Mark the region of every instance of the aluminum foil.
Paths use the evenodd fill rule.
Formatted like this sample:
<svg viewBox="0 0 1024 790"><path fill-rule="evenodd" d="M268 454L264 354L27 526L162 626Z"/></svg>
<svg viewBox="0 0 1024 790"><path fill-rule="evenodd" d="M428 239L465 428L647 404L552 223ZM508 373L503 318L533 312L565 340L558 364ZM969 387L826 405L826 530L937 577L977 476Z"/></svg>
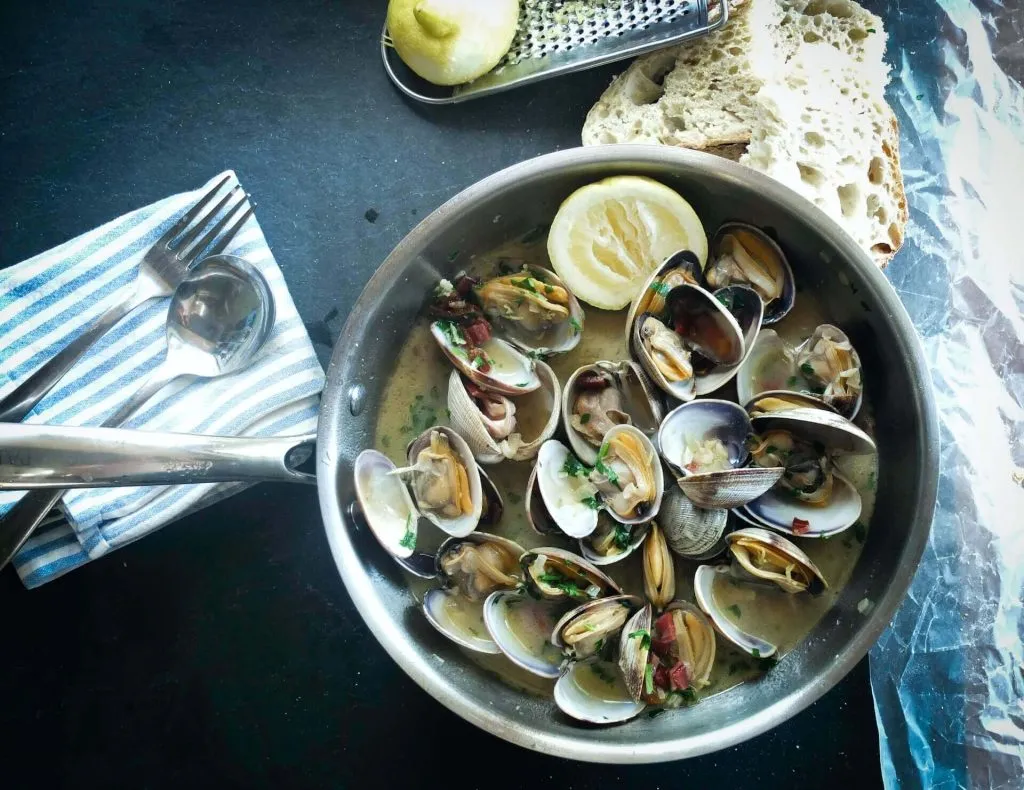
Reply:
<svg viewBox="0 0 1024 790"><path fill-rule="evenodd" d="M965 0L906 0L874 8L885 17L890 36L888 59L894 66L889 98L900 120L903 167L911 215L907 243L887 271L921 333L932 369L942 432L941 474L938 505L929 544L906 601L871 653L871 679L880 734L883 776L887 787L968 788L1024 788L1024 487L1024 90L1000 69L997 59L1019 74L1024 72L1024 12L1018 7Z"/></svg>

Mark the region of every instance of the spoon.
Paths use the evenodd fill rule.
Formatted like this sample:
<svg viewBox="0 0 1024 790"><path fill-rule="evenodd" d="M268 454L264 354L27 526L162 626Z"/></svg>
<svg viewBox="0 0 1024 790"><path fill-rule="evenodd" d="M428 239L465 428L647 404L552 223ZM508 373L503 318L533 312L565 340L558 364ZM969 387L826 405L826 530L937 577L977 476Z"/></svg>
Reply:
<svg viewBox="0 0 1024 790"><path fill-rule="evenodd" d="M160 390L174 380L183 377L212 378L233 373L247 366L266 342L274 325L275 315L273 296L264 278L255 267L237 256L215 254L200 262L172 295L166 326L167 353L164 361L151 373L133 396L103 423L103 427L116 427L125 421ZM6 565L28 537L63 496L66 490L40 490L27 493L0 522L0 570Z"/></svg>

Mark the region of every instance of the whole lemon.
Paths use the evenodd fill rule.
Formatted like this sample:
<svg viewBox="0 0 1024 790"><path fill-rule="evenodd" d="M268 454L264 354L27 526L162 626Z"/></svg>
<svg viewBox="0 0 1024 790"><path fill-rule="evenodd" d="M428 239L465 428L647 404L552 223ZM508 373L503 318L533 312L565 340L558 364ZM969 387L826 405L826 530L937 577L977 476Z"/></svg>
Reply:
<svg viewBox="0 0 1024 790"><path fill-rule="evenodd" d="M519 0L390 0L387 15L388 31L398 55L418 75L436 85L457 85L476 79L491 70L509 50L517 28L520 9Z"/></svg>

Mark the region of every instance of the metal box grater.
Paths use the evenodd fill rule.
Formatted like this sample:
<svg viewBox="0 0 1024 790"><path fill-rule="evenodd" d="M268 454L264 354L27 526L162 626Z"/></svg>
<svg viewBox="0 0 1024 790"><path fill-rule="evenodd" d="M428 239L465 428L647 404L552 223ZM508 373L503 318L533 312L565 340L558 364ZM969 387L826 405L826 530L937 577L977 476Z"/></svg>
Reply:
<svg viewBox="0 0 1024 790"><path fill-rule="evenodd" d="M390 45L387 28L382 32L381 53L386 73L399 89L409 97L428 104L447 104L461 102L560 75L632 57L709 34L728 22L728 0L591 0L587 2L560 0L523 0L519 27L508 54L491 72L472 82L453 87L436 86L420 78L404 64Z"/></svg>

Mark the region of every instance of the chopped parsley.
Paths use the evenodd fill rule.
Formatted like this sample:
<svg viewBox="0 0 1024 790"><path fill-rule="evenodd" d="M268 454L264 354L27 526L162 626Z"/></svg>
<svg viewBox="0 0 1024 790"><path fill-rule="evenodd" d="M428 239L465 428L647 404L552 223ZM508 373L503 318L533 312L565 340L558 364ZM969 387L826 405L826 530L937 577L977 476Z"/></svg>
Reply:
<svg viewBox="0 0 1024 790"><path fill-rule="evenodd" d="M599 510L602 506L601 501L595 496L591 496L580 500L581 502L589 507L594 510Z"/></svg>
<svg viewBox="0 0 1024 790"><path fill-rule="evenodd" d="M798 385L798 378L795 376L790 376L787 380L787 386L794 387Z"/></svg>
<svg viewBox="0 0 1024 790"><path fill-rule="evenodd" d="M599 639L595 645L595 651L600 651L604 645L604 639Z"/></svg>
<svg viewBox="0 0 1024 790"><path fill-rule="evenodd" d="M428 428L437 424L437 412L435 408L427 402L423 400L416 400L409 405L409 421L401 427L402 432L407 435L411 434L417 436Z"/></svg>
<svg viewBox="0 0 1024 790"><path fill-rule="evenodd" d="M623 550L627 549L629 545L631 534L630 529L626 526L622 524L616 523L614 529L614 534L613 541L614 545Z"/></svg>
<svg viewBox="0 0 1024 790"><path fill-rule="evenodd" d="M650 290L662 296L666 296L670 290L669 286L665 283L659 280L655 280L649 287Z"/></svg>
<svg viewBox="0 0 1024 790"><path fill-rule="evenodd" d="M768 454L775 454L778 452L778 448L772 445L770 445L765 448L765 452Z"/></svg>
<svg viewBox="0 0 1024 790"><path fill-rule="evenodd" d="M644 679L644 686L646 694L651 695L654 691L654 684L653 679L654 673L654 669L653 665L648 663L645 668Z"/></svg>
<svg viewBox="0 0 1024 790"><path fill-rule="evenodd" d="M448 259L449 262L454 262L455 260L459 255L459 250L454 250L449 254Z"/></svg>
<svg viewBox="0 0 1024 790"><path fill-rule="evenodd" d="M471 362L471 366L476 369L486 366L488 363L486 357L482 354L475 354Z"/></svg>
<svg viewBox="0 0 1024 790"><path fill-rule="evenodd" d="M587 469L574 454L568 452L562 467L562 471L567 475L573 477L582 477L587 475Z"/></svg>
<svg viewBox="0 0 1024 790"><path fill-rule="evenodd" d="M585 425L589 423L592 415L590 413L584 412L579 415L581 425Z"/></svg>
<svg viewBox="0 0 1024 790"><path fill-rule="evenodd" d="M613 485L618 485L618 475L612 468L604 464L599 455L599 457L595 466L595 470L606 477Z"/></svg>
<svg viewBox="0 0 1024 790"><path fill-rule="evenodd" d="M858 543L864 543L867 536L867 528L860 520L854 523L854 535Z"/></svg>
<svg viewBox="0 0 1024 790"><path fill-rule="evenodd" d="M736 604L733 604L727 607L729 611L733 613L739 619L742 615L740 606Z"/></svg>
<svg viewBox="0 0 1024 790"><path fill-rule="evenodd" d="M752 649L752 654L754 658L760 658L760 653L759 649L755 648Z"/></svg>
<svg viewBox="0 0 1024 790"><path fill-rule="evenodd" d="M596 626L592 623L588 623L584 625L584 630L588 631L589 632L596 630Z"/></svg>
<svg viewBox="0 0 1024 790"><path fill-rule="evenodd" d="M416 536L412 528L414 521L414 516L410 513L407 518L404 537L399 542L400 546L407 549L414 549L416 542Z"/></svg>
<svg viewBox="0 0 1024 790"><path fill-rule="evenodd" d="M639 629L628 634L629 639L639 638L640 642L641 648L650 648L651 644L651 636L649 631L645 629Z"/></svg>
<svg viewBox="0 0 1024 790"><path fill-rule="evenodd" d="M535 294L539 293L533 285L534 281L531 277L527 276L519 280L513 279L510 280L511 284L514 286Z"/></svg>
<svg viewBox="0 0 1024 790"><path fill-rule="evenodd" d="M575 582L560 573L552 571L548 571L539 576L539 581L550 586L560 590L570 597L576 598L583 597L583 593Z"/></svg>
<svg viewBox="0 0 1024 790"><path fill-rule="evenodd" d="M875 472L871 472L869 475L867 485L870 490L875 491L877 488L877 481Z"/></svg>
<svg viewBox="0 0 1024 790"><path fill-rule="evenodd" d="M544 286L545 293L549 295L553 293L554 293L554 287L550 285L546 284Z"/></svg>
<svg viewBox="0 0 1024 790"><path fill-rule="evenodd" d="M602 461L608 454L610 450L610 444L606 442L600 447L597 457L597 461Z"/></svg>
<svg viewBox="0 0 1024 790"><path fill-rule="evenodd" d="M810 363L804 362L806 363L801 364L800 369L803 374L808 377L815 377L815 372L813 367Z"/></svg>
<svg viewBox="0 0 1024 790"><path fill-rule="evenodd" d="M688 688L680 690L669 692L668 699L677 698L683 704L691 704L695 702L697 698L695 691L691 688Z"/></svg>
<svg viewBox="0 0 1024 790"><path fill-rule="evenodd" d="M575 334L579 334L582 330L582 327L579 321L574 317L570 317L569 322Z"/></svg>
<svg viewBox="0 0 1024 790"><path fill-rule="evenodd" d="M721 292L715 294L716 299L726 308L731 311L733 308L733 302L734 298L732 293L719 293Z"/></svg>
<svg viewBox="0 0 1024 790"><path fill-rule="evenodd" d="M450 345L454 346L458 345L463 346L467 344L460 328L453 321L447 320L439 320L434 323L445 337Z"/></svg>
<svg viewBox="0 0 1024 790"><path fill-rule="evenodd" d="M530 382L528 381L526 382L521 382L515 385L519 388L525 388L529 386Z"/></svg>
<svg viewBox="0 0 1024 790"><path fill-rule="evenodd" d="M867 27L866 32L872 34L876 33L876 29L874 28L868 28Z"/></svg>

